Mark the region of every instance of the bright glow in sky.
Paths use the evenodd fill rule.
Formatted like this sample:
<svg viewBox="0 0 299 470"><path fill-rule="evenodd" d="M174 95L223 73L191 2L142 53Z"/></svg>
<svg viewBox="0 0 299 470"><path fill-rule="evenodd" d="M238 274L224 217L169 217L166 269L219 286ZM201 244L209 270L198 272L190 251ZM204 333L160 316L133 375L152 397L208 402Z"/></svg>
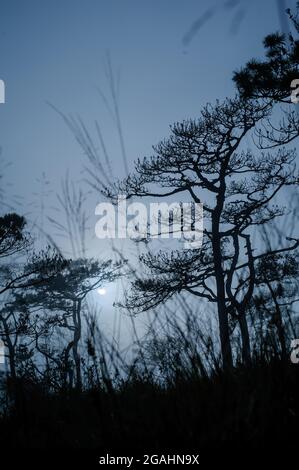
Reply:
<svg viewBox="0 0 299 470"><path fill-rule="evenodd" d="M102 296L106 295L107 292L105 288L99 288L98 290L97 288L97 293Z"/></svg>

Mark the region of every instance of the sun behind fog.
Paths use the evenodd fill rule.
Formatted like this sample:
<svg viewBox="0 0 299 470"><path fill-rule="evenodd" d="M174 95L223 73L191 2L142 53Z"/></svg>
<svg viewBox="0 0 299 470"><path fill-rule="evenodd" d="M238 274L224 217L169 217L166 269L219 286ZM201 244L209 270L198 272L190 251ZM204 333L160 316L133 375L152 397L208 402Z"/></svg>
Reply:
<svg viewBox="0 0 299 470"><path fill-rule="evenodd" d="M97 288L97 293L102 296L106 295L107 292L105 288L99 288L98 290Z"/></svg>

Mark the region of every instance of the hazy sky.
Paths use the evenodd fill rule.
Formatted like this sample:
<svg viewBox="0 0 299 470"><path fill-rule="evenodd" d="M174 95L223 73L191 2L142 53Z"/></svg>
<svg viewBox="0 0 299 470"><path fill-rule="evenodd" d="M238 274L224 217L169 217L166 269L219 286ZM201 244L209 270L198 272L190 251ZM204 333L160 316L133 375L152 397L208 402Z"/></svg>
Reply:
<svg viewBox="0 0 299 470"><path fill-rule="evenodd" d="M262 56L262 40L265 35L280 29L277 0L81 0L0 0L0 78L6 83L6 103L0 106L0 144L4 159L12 164L5 173L5 187L8 200L15 194L21 197L22 205L18 210L22 214L30 214L31 219L41 206L41 184L37 181L44 171L50 183L45 190L52 189L51 196L44 201L46 215L52 214L55 193L59 190L62 179L69 169L71 180L76 182L83 178L82 171L84 160L81 150L63 121L46 102L51 103L65 113L79 115L94 134L94 120L98 120L102 130L115 174L123 176L124 168L115 125L98 90L102 91L110 102L106 72L107 68L106 53L110 54L115 76L119 76L119 101L125 145L130 168L134 159L150 153L152 145L168 135L168 126L175 121L198 116L199 110L207 102L233 95L232 72L254 56ZM112 286L101 302L104 307L110 305L106 310L106 321L111 322L110 308L116 294L116 286ZM93 226L95 203L86 206ZM98 244L96 253L102 254L105 250Z"/></svg>
<svg viewBox="0 0 299 470"><path fill-rule="evenodd" d="M247 59L262 54L261 42L265 34L279 29L279 19L276 0L214 0L84 0L2 0L0 8L0 77L6 82L6 104L0 106L0 142L4 159L13 163L6 176L6 182L13 184L13 192L30 201L32 192L39 190L36 180L44 170L55 192L68 168L74 178L78 177L82 162L82 152L63 122L45 102L51 102L64 112L80 115L92 130L94 119L99 119L114 167L118 173L123 170L114 124L96 88L109 94L105 72L105 54L109 51L115 72L120 72L120 106L125 142L129 161L150 152L151 146L168 134L168 126L174 121L196 116L202 104L233 93L231 78L233 70L245 63ZM193 25L195 35L190 34Z"/></svg>

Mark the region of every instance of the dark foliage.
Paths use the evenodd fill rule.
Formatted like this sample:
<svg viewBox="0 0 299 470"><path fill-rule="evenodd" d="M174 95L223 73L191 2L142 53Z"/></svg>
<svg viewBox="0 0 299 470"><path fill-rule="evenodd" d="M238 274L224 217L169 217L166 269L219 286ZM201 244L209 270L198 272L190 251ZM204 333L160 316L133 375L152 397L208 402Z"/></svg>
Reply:
<svg viewBox="0 0 299 470"><path fill-rule="evenodd" d="M166 388L156 383L149 377L136 377L119 388L109 392L102 389L87 390L82 394L49 394L36 384L24 379L17 382L23 403L18 415L14 409L11 415L1 419L1 443L7 448L45 448L78 449L83 448L112 451L121 448L144 450L146 448L154 450L193 448L201 449L210 446L216 446L233 441L235 446L248 443L252 446L262 447L269 442L280 442L281 446L296 444L299 409L299 369L274 357L270 362L262 360L256 362L249 370L241 366L228 375L222 372L213 375L209 378L196 377L187 380L178 376L173 383Z"/></svg>

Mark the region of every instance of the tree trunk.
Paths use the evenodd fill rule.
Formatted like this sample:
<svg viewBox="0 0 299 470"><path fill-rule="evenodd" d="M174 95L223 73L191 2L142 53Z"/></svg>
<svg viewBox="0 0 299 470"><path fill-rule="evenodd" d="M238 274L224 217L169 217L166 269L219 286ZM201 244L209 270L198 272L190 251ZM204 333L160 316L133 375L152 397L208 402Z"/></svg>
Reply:
<svg viewBox="0 0 299 470"><path fill-rule="evenodd" d="M287 357L287 350L285 337L285 333L283 324L281 316L281 311L278 319L277 320L276 326L277 328L279 340L281 348L281 355L283 359L286 359Z"/></svg>
<svg viewBox="0 0 299 470"><path fill-rule="evenodd" d="M15 355L14 346L10 347L8 343L9 361L10 375L13 380L17 379L16 378L16 368Z"/></svg>
<svg viewBox="0 0 299 470"><path fill-rule="evenodd" d="M15 347L11 339L7 322L5 318L2 318L2 323L4 328L5 336L5 342L8 350L9 368L10 372L10 376L15 382L16 376L16 368L15 351Z"/></svg>
<svg viewBox="0 0 299 470"><path fill-rule="evenodd" d="M223 208L225 189L225 184L223 180L221 189L217 197L217 205L212 215L212 238L213 256L215 273L217 296L217 307L218 313L219 329L221 348L223 367L226 370L231 369L233 365L231 345L230 340L228 316L226 305L225 294L224 274L222 264L221 237L219 232L221 212Z"/></svg>
<svg viewBox="0 0 299 470"><path fill-rule="evenodd" d="M246 315L244 310L243 312L239 312L238 319L239 324L240 328L242 344L242 358L245 365L250 365L251 363L251 350L250 339L247 320Z"/></svg>
<svg viewBox="0 0 299 470"><path fill-rule="evenodd" d="M69 389L72 389L73 385L73 370L69 360L69 354L73 347L73 341L74 340L70 341L66 348L64 353L63 368L63 386L66 391L69 386Z"/></svg>
<svg viewBox="0 0 299 470"><path fill-rule="evenodd" d="M81 300L75 300L73 306L73 319L74 325L73 350L73 355L75 366L76 379L75 386L78 391L81 391L82 387L81 370L81 360L80 355L78 349L79 342L81 337Z"/></svg>
<svg viewBox="0 0 299 470"><path fill-rule="evenodd" d="M275 307L275 312L274 323L276 327L279 340L281 349L281 355L284 360L287 356L287 349L286 345L285 332L282 318L282 314L279 303L278 303L275 292L272 287L270 282L267 283L267 284L273 300Z"/></svg>
<svg viewBox="0 0 299 470"><path fill-rule="evenodd" d="M229 331L229 327L228 316L225 301L225 294L224 275L222 267L221 256L220 239L215 240L215 236L214 235L213 244L213 249L215 273L217 294L217 304L219 327L220 340L221 344L221 349L223 365L224 369L228 369L232 368L233 363L232 359L232 355Z"/></svg>

